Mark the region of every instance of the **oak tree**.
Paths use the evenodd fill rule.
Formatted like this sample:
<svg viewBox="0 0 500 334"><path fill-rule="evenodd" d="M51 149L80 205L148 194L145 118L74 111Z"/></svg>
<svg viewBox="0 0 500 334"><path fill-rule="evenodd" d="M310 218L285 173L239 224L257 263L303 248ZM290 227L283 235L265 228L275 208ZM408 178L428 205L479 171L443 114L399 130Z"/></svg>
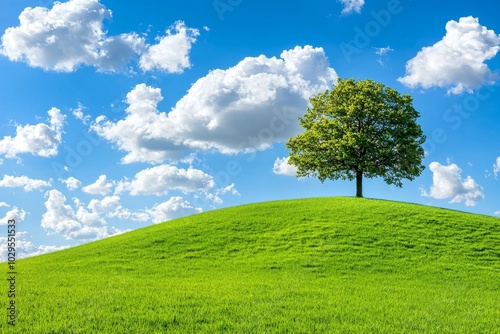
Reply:
<svg viewBox="0 0 500 334"><path fill-rule="evenodd" d="M362 186L363 177L369 178L382 177L386 183L402 187L402 179L412 180L420 175L424 168L422 161L424 154L422 144L426 141L417 119L420 115L412 105L412 98L409 94L401 95L395 90L380 83L370 80L339 79L331 90L312 96L306 114L298 120L305 131L287 141L286 146L290 150L288 163L297 167L297 177L311 176L316 177L321 181L341 179L356 180L356 197L363 197Z"/></svg>

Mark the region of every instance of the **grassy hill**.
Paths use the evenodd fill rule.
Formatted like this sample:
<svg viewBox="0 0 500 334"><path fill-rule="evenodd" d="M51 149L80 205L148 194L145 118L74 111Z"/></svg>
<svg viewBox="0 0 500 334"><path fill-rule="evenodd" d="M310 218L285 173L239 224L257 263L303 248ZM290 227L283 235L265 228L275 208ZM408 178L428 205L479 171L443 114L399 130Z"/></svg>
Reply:
<svg viewBox="0 0 500 334"><path fill-rule="evenodd" d="M404 203L354 198L317 198L253 204L208 212L156 225L63 251L18 261L17 291L18 323L14 329L8 329L7 320L1 321L0 332L35 333L437 333L497 333L500 325L500 219ZM2 305L8 305L7 293L1 293Z"/></svg>

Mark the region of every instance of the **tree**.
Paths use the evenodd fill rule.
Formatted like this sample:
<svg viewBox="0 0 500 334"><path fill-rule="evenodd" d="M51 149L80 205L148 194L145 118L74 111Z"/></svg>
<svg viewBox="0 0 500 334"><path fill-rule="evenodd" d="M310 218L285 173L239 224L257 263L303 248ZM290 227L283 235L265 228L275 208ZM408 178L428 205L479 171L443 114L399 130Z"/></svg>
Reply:
<svg viewBox="0 0 500 334"><path fill-rule="evenodd" d="M305 131L287 141L286 145L290 150L288 163L297 167L297 177L314 176L323 182L327 179L356 180L356 197L363 197L362 188L363 178L383 177L386 183L402 187L402 179L412 180L421 174L425 167L421 164L424 156L424 151L421 145L426 141L420 126L416 121L420 115L412 105L412 98L409 94L401 95L395 90L380 83L370 80L339 79L332 90L312 96L306 114L298 120Z"/></svg>

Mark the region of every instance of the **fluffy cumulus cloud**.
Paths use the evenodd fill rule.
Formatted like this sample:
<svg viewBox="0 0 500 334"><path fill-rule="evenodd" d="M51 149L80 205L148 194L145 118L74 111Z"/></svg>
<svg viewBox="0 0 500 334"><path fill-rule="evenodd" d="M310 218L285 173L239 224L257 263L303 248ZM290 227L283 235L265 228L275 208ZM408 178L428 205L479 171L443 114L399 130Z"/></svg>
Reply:
<svg viewBox="0 0 500 334"><path fill-rule="evenodd" d="M12 61L24 61L33 67L62 72L72 72L82 65L93 66L102 71L114 71L122 69L135 58L139 58L139 67L144 71L159 69L171 73L180 73L186 68L190 67L189 54L191 47L199 33L197 29L186 27L183 21L176 22L175 26L167 30L165 36L157 37L157 44L150 45L145 42L145 38L133 32L112 36L108 36L104 27L104 20L112 18L112 12L96 0L72 0L65 2L55 2L52 8L39 7L25 8L19 16L19 25L6 29L1 39L1 53ZM84 115L78 110L74 115L79 118Z"/></svg>
<svg viewBox="0 0 500 334"><path fill-rule="evenodd" d="M57 155L59 147L62 141L62 134L65 117L58 108L53 108L47 112L49 116L48 123L41 123L34 125L17 125L16 129L16 133L15 137L7 136L0 140L0 154L4 155L8 158L15 158L18 154L27 153L38 156L45 157L49 157Z"/></svg>
<svg viewBox="0 0 500 334"><path fill-rule="evenodd" d="M292 165L288 164L289 157L285 157L283 158L277 158L274 163L273 169L273 173L278 175L295 176L296 176L297 172L297 167Z"/></svg>
<svg viewBox="0 0 500 334"><path fill-rule="evenodd" d="M38 7L24 9L19 16L19 26L7 28L2 38L2 53L13 61L26 61L30 66L56 71L71 72L81 65L95 66L101 70L114 70L127 64L133 56L143 48L144 40L134 33L109 36L103 28L103 20L111 17L112 13L96 0L72 0L65 2L55 2L52 8Z"/></svg>
<svg viewBox="0 0 500 334"><path fill-rule="evenodd" d="M172 197L168 201L155 204L152 208L147 208L141 211L133 212L128 209L123 207L120 202L120 196L114 195L105 197L101 199L92 199L87 206L77 198L73 198L73 205L67 203L67 199L60 191L53 189L47 193L47 200L45 203L46 211L42 217L41 226L51 234L58 234L67 239L91 240L100 239L125 232L116 228L107 225L107 219L113 219L128 220L144 222L150 221L154 223L158 223L180 217L196 213L201 212L201 208L195 207L181 197Z"/></svg>
<svg viewBox="0 0 500 334"><path fill-rule="evenodd" d="M406 64L406 75L398 80L402 83L412 88L420 87L424 88L439 87L448 88L448 93L458 94L478 88L485 84L491 84L497 79L498 75L490 70L485 62L496 55L500 47L500 36L492 30L488 30L485 26L481 26L477 18L469 16L460 18L458 22L451 20L446 25L446 35L438 42L432 46L423 48L417 55Z"/></svg>
<svg viewBox="0 0 500 334"><path fill-rule="evenodd" d="M22 209L18 209L17 207L13 207L13 209L9 210L5 215L4 217L0 219L0 225L8 225L9 220L13 220L18 224L26 218L27 213L26 211Z"/></svg>
<svg viewBox="0 0 500 334"><path fill-rule="evenodd" d="M275 142L285 140L301 131L296 118L304 114L310 95L330 89L337 79L337 73L331 68L322 48L298 47L282 52L280 58L262 56L245 58L233 67L225 70L217 69L196 81L185 96L181 98L168 114L157 109L158 104L163 98L159 89L140 84L128 93L126 101L129 105L126 118L113 123L102 116L98 117L92 127L99 135L116 144L119 149L128 152L122 162L162 162L168 159L180 159L186 150L217 151L226 154L251 151L268 148Z"/></svg>
<svg viewBox="0 0 500 334"><path fill-rule="evenodd" d="M28 192L34 190L43 188L51 186L51 183L43 180L32 179L26 176L17 177L4 174L3 180L0 180L0 187L14 188L18 187L23 189L23 190Z"/></svg>
<svg viewBox="0 0 500 334"><path fill-rule="evenodd" d="M126 219L139 220L141 219L137 219L137 213L133 213L128 209L124 208L120 203L120 197L116 195L112 196L108 196L103 198L102 200L92 199L87 207L89 209L101 215L104 215L109 218L117 218L122 220Z"/></svg>
<svg viewBox="0 0 500 334"><path fill-rule="evenodd" d="M40 246L35 246L33 251L30 252L25 254L21 254L21 258L34 256L53 252L69 248L71 246L64 246L44 245L38 245Z"/></svg>
<svg viewBox="0 0 500 334"><path fill-rule="evenodd" d="M305 46L282 52L280 58L262 56L246 58L230 69L213 71L193 84L186 95L180 100L169 114L168 118L174 138L183 138L183 144L195 149L204 150L215 149L223 153L234 153L247 150L264 149L270 147L274 141L285 140L299 131L297 117L304 114L310 95L330 88L337 78L335 71L331 68L322 48L316 48Z"/></svg>
<svg viewBox="0 0 500 334"><path fill-rule="evenodd" d="M75 200L76 210L70 205L66 203L66 197L60 191L53 189L47 193L47 200L45 203L46 211L42 217L41 226L52 234L59 234L68 239L81 239L90 240L103 238L120 233L121 231L113 227L106 226L106 220L100 215L104 212L97 210L87 210L79 200ZM92 206L97 209L98 205L95 202ZM102 208L103 204L99 207Z"/></svg>
<svg viewBox="0 0 500 334"><path fill-rule="evenodd" d="M469 175L464 181L461 176L461 169L456 164L442 165L437 162L432 162L429 167L433 174L433 183L428 193L424 188L421 195L438 199L446 199L451 198L450 203L456 203L465 202L465 206L475 206L479 200L484 199L483 188L479 185Z"/></svg>
<svg viewBox="0 0 500 334"><path fill-rule="evenodd" d="M178 21L175 26L167 30L165 36L159 37L157 38L158 44L148 46L146 51L141 56L139 64L143 71L148 71L156 69L172 73L182 73L185 69L190 67L189 53L192 45L196 40L196 38L199 34L199 30L193 28L189 28L185 26L184 22Z"/></svg>
<svg viewBox="0 0 500 334"><path fill-rule="evenodd" d="M361 10L364 5L365 1L363 0L339 0L342 4L344 7L342 11L342 14L349 14L353 12L360 13L361 13Z"/></svg>
<svg viewBox="0 0 500 334"><path fill-rule="evenodd" d="M139 162L161 162L167 159L174 159L182 157L182 148L180 145L176 146L174 141L169 138L169 128L166 114L157 110L158 103L163 99L160 89L149 87L144 84L139 84L132 91L127 94L126 101L129 105L126 118L115 123L106 120L104 116L98 117L92 127L100 136L116 144L118 148L129 153L122 160L123 163Z"/></svg>
<svg viewBox="0 0 500 334"><path fill-rule="evenodd" d="M159 223L167 221L173 219L193 214L198 213L203 209L194 207L192 204L185 200L181 197L176 196L169 199L168 201L154 205L152 208L147 210L147 212L150 216L150 219L155 223Z"/></svg>
<svg viewBox="0 0 500 334"><path fill-rule="evenodd" d="M171 191L177 190L185 193L189 193L199 191L208 191L213 188L215 183L212 177L200 170L192 168L184 169L169 165L161 165L143 170L137 173L132 181L124 181L120 186L120 191L128 190L132 196L141 195L164 195Z"/></svg>
<svg viewBox="0 0 500 334"><path fill-rule="evenodd" d="M63 182L65 184L68 190L75 190L80 188L82 184L81 181L73 177L70 177L68 178L60 181Z"/></svg>
<svg viewBox="0 0 500 334"><path fill-rule="evenodd" d="M41 245L37 246L32 242L30 237L27 232L16 232L16 258L19 259L28 257L47 253L68 248L70 246L53 246ZM7 237L0 237L0 261L7 261L8 251L8 241Z"/></svg>
<svg viewBox="0 0 500 334"><path fill-rule="evenodd" d="M111 192L111 191L113 187L113 183L109 182L107 182L107 176L105 175L100 175L98 179L93 183L86 186L82 188L82 192L83 191L87 193L96 195L97 194L102 195L106 195Z"/></svg>

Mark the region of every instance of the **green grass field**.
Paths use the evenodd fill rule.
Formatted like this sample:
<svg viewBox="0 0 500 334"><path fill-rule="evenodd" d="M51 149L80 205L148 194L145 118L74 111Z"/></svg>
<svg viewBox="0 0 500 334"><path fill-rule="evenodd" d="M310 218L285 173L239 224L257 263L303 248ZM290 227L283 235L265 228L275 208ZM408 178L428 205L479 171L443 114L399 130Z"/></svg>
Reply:
<svg viewBox="0 0 500 334"><path fill-rule="evenodd" d="M17 326L9 328L6 315L0 325L0 333L340 333L500 333L500 219L496 218L397 202L351 198L317 198L253 204L208 212L156 225L63 251L17 261ZM6 307L8 282L4 280L1 301Z"/></svg>

